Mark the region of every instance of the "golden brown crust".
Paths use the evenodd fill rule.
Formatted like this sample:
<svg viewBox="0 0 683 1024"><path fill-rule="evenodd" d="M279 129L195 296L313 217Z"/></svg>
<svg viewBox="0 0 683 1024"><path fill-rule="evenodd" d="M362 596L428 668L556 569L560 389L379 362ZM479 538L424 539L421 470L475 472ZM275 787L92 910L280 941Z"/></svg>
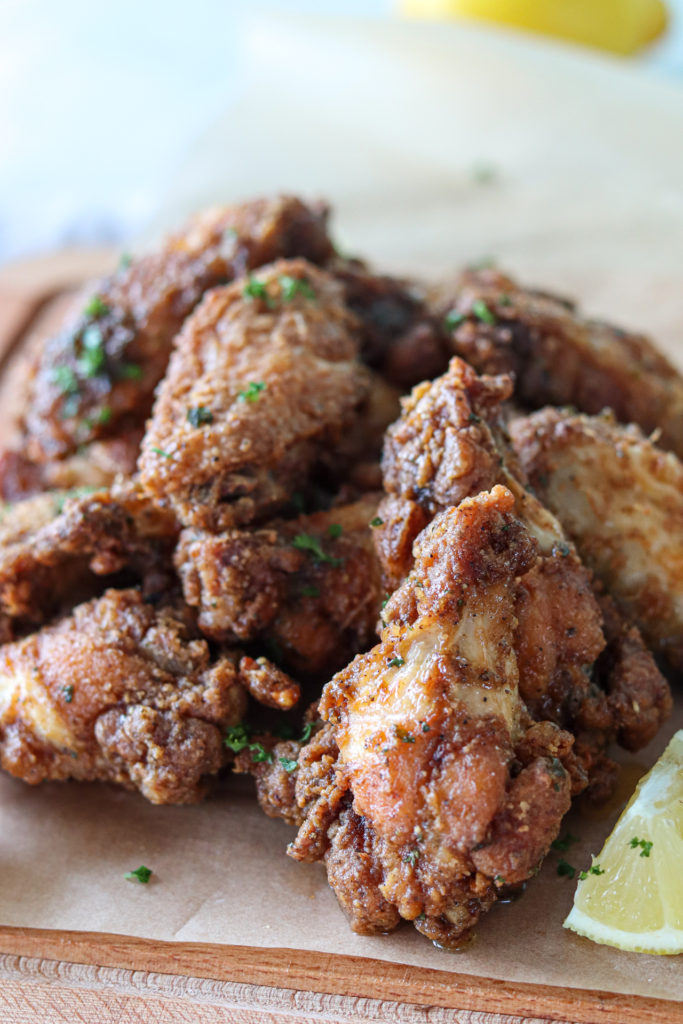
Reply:
<svg viewBox="0 0 683 1024"><path fill-rule="evenodd" d="M300 487L322 453L333 450L353 422L367 396L370 382L368 372L358 361L357 323L342 304L341 289L333 278L304 261L282 261L208 295L182 331L166 377L161 386L142 449L140 470L143 483L158 500L170 500L184 523L215 531L264 517L287 503L293 491ZM193 410L204 410L200 421L193 417Z"/></svg>
<svg viewBox="0 0 683 1024"><path fill-rule="evenodd" d="M662 446L683 455L683 378L647 337L580 316L570 303L544 293L521 288L514 280L494 269L465 272L455 290L455 300L441 302L441 311L451 323L451 349L481 372L514 374L516 401L533 409L545 405L571 405L591 415L610 407L621 422L639 424L646 433L658 429Z"/></svg>
<svg viewBox="0 0 683 1024"><path fill-rule="evenodd" d="M4 769L30 783L67 778L113 781L141 791L152 802L188 803L202 796L204 777L218 771L227 758L222 741L222 731L242 718L246 697L233 659L222 655L213 661L206 641L198 638L191 619L183 610L169 606L153 607L135 590L108 591L103 597L77 608L71 617L0 650L0 760Z"/></svg>
<svg viewBox="0 0 683 1024"><path fill-rule="evenodd" d="M548 408L511 423L512 440L536 490L561 521L589 567L594 571L627 617L637 625L654 652L665 654L676 668L683 668L683 467L675 455L662 452L635 427L623 428L608 416L594 417L575 415L563 410Z"/></svg>
<svg viewBox="0 0 683 1024"><path fill-rule="evenodd" d="M108 484L118 470L130 471L135 461L124 441L139 434L151 408L154 389L166 370L173 340L185 319L207 290L276 258L299 255L323 263L333 252L325 227L326 210L307 206L295 198L283 197L206 211L168 239L159 251L133 261L82 294L62 332L47 340L36 359L26 383L26 397L14 452L0 463L0 494L11 500L50 486L74 486L92 482L91 462L99 466L97 484ZM89 452L87 461L76 456L81 447L120 438L125 446L100 445ZM68 460L68 470L59 464Z"/></svg>
<svg viewBox="0 0 683 1024"><path fill-rule="evenodd" d="M199 627L211 639L229 642L244 642L267 638L287 666L301 675L326 678L373 642L382 594L380 574L372 543L372 523L381 494L372 493L352 504L301 516L293 520L274 522L256 531L234 530L216 535L192 529L184 530L174 557L186 600L199 611Z"/></svg>

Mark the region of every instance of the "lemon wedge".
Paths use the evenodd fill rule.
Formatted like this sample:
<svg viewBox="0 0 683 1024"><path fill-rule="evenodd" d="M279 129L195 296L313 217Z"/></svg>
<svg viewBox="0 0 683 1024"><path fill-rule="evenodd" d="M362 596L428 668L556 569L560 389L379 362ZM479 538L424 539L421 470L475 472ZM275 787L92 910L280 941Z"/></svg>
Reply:
<svg viewBox="0 0 683 1024"><path fill-rule="evenodd" d="M649 773L641 779L632 797L589 871L583 872L575 896L573 908L564 923L565 927L596 942L635 952L675 955L683 951L683 731L679 730Z"/></svg>
<svg viewBox="0 0 683 1024"><path fill-rule="evenodd" d="M664 0L534 0L397 0L400 13L411 17L436 18L465 17L497 22L578 42L621 54L631 54L649 44L664 32L667 26L668 14Z"/></svg>

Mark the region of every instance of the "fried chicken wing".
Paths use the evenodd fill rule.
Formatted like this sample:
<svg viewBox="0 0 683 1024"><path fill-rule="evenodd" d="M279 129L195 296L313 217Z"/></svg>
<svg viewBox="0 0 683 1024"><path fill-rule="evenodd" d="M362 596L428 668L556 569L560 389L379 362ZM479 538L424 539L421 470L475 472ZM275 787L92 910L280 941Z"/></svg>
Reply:
<svg viewBox="0 0 683 1024"><path fill-rule="evenodd" d="M189 528L182 533L175 557L186 601L199 610L199 627L208 638L226 642L267 641L279 651L284 663L299 675L326 678L374 641L382 593L379 567L374 550L371 525L381 494L372 493L352 504L300 516L292 520L274 522L254 531L232 530L217 535Z"/></svg>
<svg viewBox="0 0 683 1024"><path fill-rule="evenodd" d="M457 285L455 301L442 299L441 311L451 330L451 349L482 373L514 373L516 399L524 406L534 409L544 405L573 405L584 413L594 414L609 406L620 422L639 424L645 432L660 430L662 446L683 456L683 378L647 337L580 316L572 304L542 292L524 289L498 270L486 269L466 272Z"/></svg>
<svg viewBox="0 0 683 1024"><path fill-rule="evenodd" d="M150 411L155 387L165 372L175 335L207 289L230 281L251 269L279 258L298 255L323 263L333 252L326 230L326 211L320 207L308 207L295 198L284 197L207 211L192 220L183 230L171 236L160 251L130 262L83 294L63 330L45 343L30 371L17 442L0 462L0 493L12 500L39 489L88 483L105 484L112 481L106 470L132 472L142 427ZM83 445L93 446L87 461L77 455ZM93 481L93 463L97 466L98 478Z"/></svg>
<svg viewBox="0 0 683 1024"><path fill-rule="evenodd" d="M520 674L520 691L534 718L554 721L577 737L578 772L573 782L577 790L589 780L593 794L603 794L616 772L605 751L617 735L625 736L621 721L624 701L615 694L622 693L630 675L623 658L603 657L608 641L591 577L556 519L521 482L524 477L502 423L501 404L511 392L510 378L478 376L472 368L455 357L447 374L430 384L419 385L403 403L403 415L387 433L383 466L388 497L380 504L378 515L383 521L375 532L378 553L382 561L387 589L392 589L412 569L412 541L437 512L500 482L516 496L517 514L539 545L538 559L519 580L516 607L518 622L515 642ZM636 629L629 650L639 665L637 689L648 689L648 711L643 706L642 729L628 732L643 745L651 739L672 708L669 689Z"/></svg>
<svg viewBox="0 0 683 1024"><path fill-rule="evenodd" d="M172 553L178 534L177 522L165 509L156 508L135 484L123 484L114 489L83 494L70 492L43 494L8 507L0 528L0 617L6 638L42 624L56 613L67 610L102 590L102 576L111 577L126 570L129 580L143 583L146 592L155 593L169 587L172 570Z"/></svg>
<svg viewBox="0 0 683 1024"><path fill-rule="evenodd" d="M183 803L200 798L203 778L218 771L226 759L222 738L225 728L241 720L247 700L234 659L224 655L212 660L207 643L199 637L182 609L150 605L135 590L108 591L103 597L78 607L71 617L0 649L0 762L5 770L30 783L71 778L115 782L139 790L154 803Z"/></svg>
<svg viewBox="0 0 683 1024"><path fill-rule="evenodd" d="M683 467L674 454L662 452L635 427L622 427L610 416L590 417L548 407L528 417L513 421L510 428L514 445L536 491L559 518L587 565L595 572L626 617L637 625L653 651L664 653L675 667L683 669Z"/></svg>
<svg viewBox="0 0 683 1024"><path fill-rule="evenodd" d="M519 673L515 651L515 580L536 562L537 544L514 514L515 499L507 489L499 486L440 513L415 542L415 567L387 605L380 645L353 661L326 686L318 711L328 723L299 753L295 782L275 779L276 766L259 770L261 796L270 811L302 825L290 852L298 859L325 859L330 882L356 931L386 931L404 918L442 944L458 943L503 890L523 882L534 872L555 836L570 802L571 737L550 723L535 724L527 713L518 688Z"/></svg>
<svg viewBox="0 0 683 1024"><path fill-rule="evenodd" d="M228 287L214 290L186 323L159 394L141 451L140 468L142 482L159 501L170 500L184 524L217 531L267 517L287 504L293 491L301 490L319 459L330 461L367 401L371 380L369 372L358 360L358 323L343 305L341 287L331 276L303 261L282 261Z"/></svg>

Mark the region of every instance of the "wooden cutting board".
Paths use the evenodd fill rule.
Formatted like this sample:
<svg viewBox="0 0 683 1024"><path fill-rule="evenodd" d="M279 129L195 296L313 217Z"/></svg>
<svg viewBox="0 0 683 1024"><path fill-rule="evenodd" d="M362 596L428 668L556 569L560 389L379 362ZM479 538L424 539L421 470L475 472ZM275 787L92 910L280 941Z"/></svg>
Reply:
<svg viewBox="0 0 683 1024"><path fill-rule="evenodd" d="M212 1024L219 1021L237 1024L293 1024L375 1022L487 1024L580 1024L683 1024L683 1006L676 1002L612 993L500 981L453 972L410 967L364 958L281 949L162 942L98 933L0 927L0 1020L5 1024L74 1022L81 1024L131 1024L142 1021L169 1024ZM113 261L111 251L70 252L0 270L0 377L6 377L31 341L58 322L71 293L81 281L106 269ZM7 422L7 405L0 406L0 428Z"/></svg>

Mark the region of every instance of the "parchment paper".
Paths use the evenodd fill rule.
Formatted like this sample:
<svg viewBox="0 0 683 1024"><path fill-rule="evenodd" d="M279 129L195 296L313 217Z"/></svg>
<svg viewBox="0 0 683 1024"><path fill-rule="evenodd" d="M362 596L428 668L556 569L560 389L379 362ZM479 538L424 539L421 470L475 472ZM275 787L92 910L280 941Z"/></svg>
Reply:
<svg viewBox="0 0 683 1024"><path fill-rule="evenodd" d="M246 47L253 75L242 100L198 147L169 197L156 227L166 226L191 206L282 188L326 196L336 204L342 242L390 266L425 274L444 274L466 261L490 254L531 282L559 287L582 298L592 310L650 330L676 355L683 329L682 95L601 60L554 47L452 26L327 27L321 22L272 20L254 25ZM481 922L474 945L458 955L438 951L408 927L387 938L362 938L352 935L327 886L322 867L294 864L283 853L293 831L260 815L246 780L225 781L203 806L160 809L110 787L69 784L30 788L5 777L0 780L0 920L7 925L111 932L166 940L230 943L345 953L496 978L683 999L681 959L626 954L590 943L561 929L576 883L557 875L557 855L552 854L521 900L494 908ZM563 856L580 870L597 853L635 782L637 770L625 771L621 802L597 819L573 811L566 827L581 840ZM625 762L648 768L677 727L683 726L683 701L652 747ZM125 881L122 875L144 863L155 871L148 887Z"/></svg>

